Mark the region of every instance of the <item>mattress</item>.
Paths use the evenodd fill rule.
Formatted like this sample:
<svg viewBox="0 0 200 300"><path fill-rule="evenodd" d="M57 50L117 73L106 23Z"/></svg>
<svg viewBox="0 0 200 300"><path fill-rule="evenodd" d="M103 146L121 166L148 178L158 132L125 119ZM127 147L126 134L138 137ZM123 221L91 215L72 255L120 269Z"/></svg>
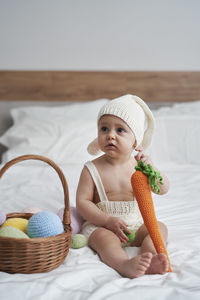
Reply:
<svg viewBox="0 0 200 300"><path fill-rule="evenodd" d="M146 275L133 279L124 278L114 270L102 262L97 254L87 246L79 249L70 248L69 253L64 262L56 269L48 273L28 274L10 274L0 271L0 294L2 300L17 298L30 299L92 299L96 300L105 299L186 299L200 299L200 194L200 160L198 155L200 148L198 135L200 123L200 101L195 101L190 103L180 104L155 110L154 114L157 122L157 132L149 153L157 166L166 173L170 181L170 191L165 195L161 196L157 195L153 196L157 218L167 225L169 233L167 248L173 272L162 275ZM102 99L90 104L76 104L63 108L18 108L11 111L13 126L1 136L0 141L9 149L4 154L1 166L14 157L24 154L32 153L45 155L54 160L60 167L64 173L69 187L70 205L75 207L76 190L81 170L85 161L92 158L84 150L89 142L95 137L97 131L92 129L96 123L96 116L99 108L106 100ZM11 167L4 175L0 182L0 206L3 211L7 212L21 211L28 206L35 206L56 213L64 206L63 192L60 180L53 169L39 161L27 161ZM126 250L130 258L139 253L139 248L127 247ZM74 122L75 115L79 122ZM47 140L42 140L45 135ZM77 130L79 134L75 134Z"/></svg>

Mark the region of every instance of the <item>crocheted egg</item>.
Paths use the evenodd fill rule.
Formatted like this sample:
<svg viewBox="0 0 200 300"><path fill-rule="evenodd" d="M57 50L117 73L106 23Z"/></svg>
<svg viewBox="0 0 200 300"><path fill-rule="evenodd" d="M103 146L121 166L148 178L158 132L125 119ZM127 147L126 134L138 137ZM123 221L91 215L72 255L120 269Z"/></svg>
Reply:
<svg viewBox="0 0 200 300"><path fill-rule="evenodd" d="M131 234L129 234L125 231L124 230L125 235L129 238L128 243L130 243L134 241L135 237L135 233L132 229L128 229L131 231Z"/></svg>
<svg viewBox="0 0 200 300"><path fill-rule="evenodd" d="M26 213L30 213L34 214L39 212L42 210L36 207L28 207L24 209L23 212Z"/></svg>
<svg viewBox="0 0 200 300"><path fill-rule="evenodd" d="M23 218L11 218L7 219L3 224L2 227L10 226L11 227L15 227L24 232L25 233L27 232L27 228L28 220Z"/></svg>
<svg viewBox="0 0 200 300"><path fill-rule="evenodd" d="M5 222L6 218L6 214L1 211L0 212L0 225L1 225Z"/></svg>
<svg viewBox="0 0 200 300"><path fill-rule="evenodd" d="M76 208L71 206L70 209L71 224L72 230L72 235L74 235L80 232L81 230L82 225L83 223L83 219L79 213L78 212ZM61 221L63 221L63 218L64 208L61 208L58 212L58 216L60 217Z"/></svg>
<svg viewBox="0 0 200 300"><path fill-rule="evenodd" d="M87 238L82 234L76 234L72 236L71 241L71 248L72 248L76 249L81 248L87 245Z"/></svg>
<svg viewBox="0 0 200 300"><path fill-rule="evenodd" d="M29 239L28 235L26 234L22 231L15 227L5 226L7 227L0 228L0 236L3 237L19 238L24 238Z"/></svg>
<svg viewBox="0 0 200 300"><path fill-rule="evenodd" d="M35 214L30 218L28 223L27 230L27 234L32 238L39 238L43 237L54 236L63 233L64 229L61 221L59 217L55 214L51 212L46 211L42 211Z"/></svg>

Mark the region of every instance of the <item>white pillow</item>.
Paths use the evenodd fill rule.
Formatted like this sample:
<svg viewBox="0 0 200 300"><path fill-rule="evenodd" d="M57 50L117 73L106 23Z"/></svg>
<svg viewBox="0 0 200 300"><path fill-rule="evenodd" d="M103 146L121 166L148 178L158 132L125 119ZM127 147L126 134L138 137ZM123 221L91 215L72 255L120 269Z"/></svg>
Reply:
<svg viewBox="0 0 200 300"><path fill-rule="evenodd" d="M161 108L154 112L154 114L156 121L156 129L152 144L149 150L149 153L153 160L159 164L164 162L168 164L171 163L176 163L183 164L187 163L198 164L200 163L200 141L199 137L200 129L200 101L191 102L176 104L171 107L167 107Z"/></svg>
<svg viewBox="0 0 200 300"><path fill-rule="evenodd" d="M4 135L0 137L0 142L9 148L4 154L2 159L4 163L17 156L27 154L35 154L44 155L52 159L58 163L79 163L92 158L87 152L87 145L97 134L97 115L100 109L108 100L106 99L95 100L97 101L71 104L57 107L25 107L12 109L11 113L14 123L12 127L6 131Z"/></svg>
<svg viewBox="0 0 200 300"><path fill-rule="evenodd" d="M10 149L3 155L3 163L17 156L30 153L44 155L52 159L58 163L82 163L93 158L87 152L87 144L97 136L97 125L96 121L99 110L108 100L106 99L101 99L96 101L83 103L79 102L58 107L28 107L18 108L11 110L14 124L0 139L0 142ZM148 152L152 158L156 165L175 163L200 163L200 141L199 137L200 127L200 101L176 104L170 107L164 107L157 110L153 111L156 121L157 126L152 144Z"/></svg>
<svg viewBox="0 0 200 300"><path fill-rule="evenodd" d="M11 110L11 114L15 123L21 122L22 118L33 118L37 120L46 120L53 121L58 122L56 121L71 120L79 120L77 119L86 120L96 120L98 113L100 109L109 99L98 99L98 100L86 102L71 102L65 105L61 106L32 106L16 108Z"/></svg>

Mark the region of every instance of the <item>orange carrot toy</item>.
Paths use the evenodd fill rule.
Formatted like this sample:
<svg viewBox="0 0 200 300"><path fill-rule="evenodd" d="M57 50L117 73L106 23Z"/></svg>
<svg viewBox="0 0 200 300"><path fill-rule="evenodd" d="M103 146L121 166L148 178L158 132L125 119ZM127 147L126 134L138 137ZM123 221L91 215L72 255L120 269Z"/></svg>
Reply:
<svg viewBox="0 0 200 300"><path fill-rule="evenodd" d="M138 165L136 167L136 171L131 178L131 182L134 194L138 203L138 205L146 227L152 240L157 253L163 253L167 256L169 267L169 272L171 272L171 268L169 259L167 251L160 232L157 219L155 213L153 201L151 191L151 186L158 194L160 191L157 183L158 179L162 185L162 178L159 172L155 171L150 165L147 165L141 161L138 161Z"/></svg>

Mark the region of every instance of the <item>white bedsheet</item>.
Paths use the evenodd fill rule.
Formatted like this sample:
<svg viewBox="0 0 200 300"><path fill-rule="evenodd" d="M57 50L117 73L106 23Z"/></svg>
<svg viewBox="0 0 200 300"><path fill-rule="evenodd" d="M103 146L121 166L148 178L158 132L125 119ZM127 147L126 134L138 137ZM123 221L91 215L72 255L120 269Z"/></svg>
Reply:
<svg viewBox="0 0 200 300"><path fill-rule="evenodd" d="M199 165L163 164L162 168L169 177L171 184L170 192L163 196L154 196L157 217L167 225L169 232L168 250L173 272L162 275L148 275L135 279L122 278L117 272L101 262L97 254L87 247L80 249L70 249L69 254L63 264L51 272L40 274L8 274L0 271L0 300L19 299L49 299L70 299L93 300L106 299L152 299L156 300L177 299L200 299L200 176ZM0 197L1 209L7 212L20 211L28 206L37 206L44 210L49 210L56 212L64 205L62 187L58 177L53 169L36 161L30 167L28 161L11 167L0 181ZM75 206L75 192L82 164L60 164L69 184L70 198L70 205ZM138 248L126 248L128 255L133 256L138 252Z"/></svg>

